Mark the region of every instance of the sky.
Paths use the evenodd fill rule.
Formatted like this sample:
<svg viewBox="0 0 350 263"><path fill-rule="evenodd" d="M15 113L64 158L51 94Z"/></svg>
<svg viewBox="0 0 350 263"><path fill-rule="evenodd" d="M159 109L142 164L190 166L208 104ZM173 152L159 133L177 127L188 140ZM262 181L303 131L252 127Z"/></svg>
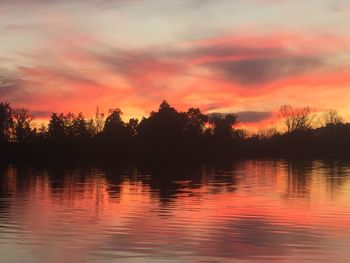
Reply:
<svg viewBox="0 0 350 263"><path fill-rule="evenodd" d="M146 116L165 99L180 111L191 107L199 107L205 112L233 112L238 114L240 122L249 127L270 127L274 125L277 111L281 105L308 106L318 113L335 108L346 120L350 120L350 28L348 24L350 17L350 2L345 0L173 0L2 0L0 4L0 101L6 101L17 107L29 108L37 119L45 119L53 112L82 112L87 116L93 116L97 106L105 112L112 108L121 108L125 119Z"/></svg>

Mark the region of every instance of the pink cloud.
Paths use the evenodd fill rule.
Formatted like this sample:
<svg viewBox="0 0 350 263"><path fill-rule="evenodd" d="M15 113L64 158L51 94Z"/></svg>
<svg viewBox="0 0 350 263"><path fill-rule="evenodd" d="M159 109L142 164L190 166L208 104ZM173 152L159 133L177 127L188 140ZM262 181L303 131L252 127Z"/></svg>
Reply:
<svg viewBox="0 0 350 263"><path fill-rule="evenodd" d="M268 36L250 36L246 37L228 36L164 47L152 47L136 50L130 50L111 46L90 35L77 34L72 30L64 34L50 35L51 40L43 44L46 48L35 51L28 51L18 54L27 61L26 65L17 64L17 70L13 76L5 76L9 84L1 86L0 92L3 99L20 106L29 108L39 112L83 111L87 115L92 115L97 104L106 111L110 108L121 107L127 117L133 116L140 117L155 109L164 98L181 110L185 110L189 107L199 107L206 111L239 111L270 112L276 110L282 104L304 103L318 109L327 98L321 91L329 89L340 90L347 86L350 76L347 64L329 62L342 54L350 42L347 38L327 35L309 36L290 34L276 34ZM312 96L317 93L317 100L312 100ZM261 120L258 125L267 123ZM332 41L325 41L331 37Z"/></svg>

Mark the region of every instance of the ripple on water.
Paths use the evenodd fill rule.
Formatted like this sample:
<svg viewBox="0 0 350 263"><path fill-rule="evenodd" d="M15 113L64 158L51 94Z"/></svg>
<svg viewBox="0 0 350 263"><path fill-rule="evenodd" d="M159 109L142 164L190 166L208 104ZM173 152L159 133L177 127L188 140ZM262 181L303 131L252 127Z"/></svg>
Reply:
<svg viewBox="0 0 350 263"><path fill-rule="evenodd" d="M345 162L329 162L320 160L300 163L273 161L252 160L222 165L200 165L192 167L156 167L143 172L142 168L128 168L122 169L87 167L38 169L9 166L0 176L0 262L114 262L118 260L125 262L331 262L346 262L350 257L350 193L350 164Z"/></svg>

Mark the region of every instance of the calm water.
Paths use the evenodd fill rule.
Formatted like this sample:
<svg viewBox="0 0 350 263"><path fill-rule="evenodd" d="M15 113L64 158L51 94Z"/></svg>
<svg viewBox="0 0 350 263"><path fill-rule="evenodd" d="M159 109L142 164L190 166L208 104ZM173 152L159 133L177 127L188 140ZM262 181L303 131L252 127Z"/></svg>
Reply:
<svg viewBox="0 0 350 263"><path fill-rule="evenodd" d="M58 167L44 168L9 166L0 166L0 262L53 262L248 262L350 262L350 163L318 161L293 163L282 161L243 161L231 164L183 166L177 164L157 166L146 168L132 166L119 168L83 167L68 168Z"/></svg>

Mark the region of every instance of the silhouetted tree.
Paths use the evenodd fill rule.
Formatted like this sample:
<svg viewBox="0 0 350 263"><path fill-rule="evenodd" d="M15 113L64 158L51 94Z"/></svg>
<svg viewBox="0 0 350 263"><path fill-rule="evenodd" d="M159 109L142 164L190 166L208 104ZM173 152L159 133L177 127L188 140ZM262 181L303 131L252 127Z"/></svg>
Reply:
<svg viewBox="0 0 350 263"><path fill-rule="evenodd" d="M0 103L0 142L4 142L9 141L13 127L13 120L12 109L8 103Z"/></svg>
<svg viewBox="0 0 350 263"><path fill-rule="evenodd" d="M179 139L183 135L184 127L186 123L186 115L182 113L179 113L176 109L172 107L164 100L160 105L157 112L152 112L148 118L143 118L138 128L138 133L146 139L153 140L167 141L169 142L175 139Z"/></svg>
<svg viewBox="0 0 350 263"><path fill-rule="evenodd" d="M73 139L75 135L76 130L75 132L74 126L75 118L76 118L74 114L70 112L66 113L68 114L63 115L64 125L64 136L67 138Z"/></svg>
<svg viewBox="0 0 350 263"><path fill-rule="evenodd" d="M219 113L206 115L197 108L191 108L184 112L178 111L167 102L163 100L157 111L153 111L147 118L143 118L140 123L135 119L130 119L126 124L122 119L122 112L119 108L110 110L106 120L97 108L95 119L86 120L82 113L76 114L71 113L61 114L53 113L50 118L48 128L43 125L38 130L30 128L32 118L27 109L12 109L8 103L0 103L0 138L1 142L12 141L1 145L0 154L6 157L11 155L16 157L30 158L32 153L38 153L42 159L47 154L74 159L80 157L126 157L175 158L195 158L199 157L220 158L245 155L256 157L267 156L283 157L292 155L300 157L304 155L315 156L320 155L325 156L350 155L350 123L342 123L342 119L336 111L332 110L325 116L325 126L312 129L311 125L314 115L309 107L295 108L285 105L280 108L279 115L287 129L287 133L277 133L275 129L261 130L255 134L250 134L243 130L234 129L237 122L237 116L233 114L223 114Z"/></svg>
<svg viewBox="0 0 350 263"><path fill-rule="evenodd" d="M99 133L96 125L94 119L88 119L90 120L86 121L86 126L88 137L93 137L97 135Z"/></svg>
<svg viewBox="0 0 350 263"><path fill-rule="evenodd" d="M336 110L332 109L328 111L330 112L325 113L324 116L324 121L326 126L329 125L336 125L342 123L342 118Z"/></svg>
<svg viewBox="0 0 350 263"><path fill-rule="evenodd" d="M49 135L48 134L48 128L43 124L41 124L41 125L37 131L36 134L38 140L39 138L39 141L43 141L48 139Z"/></svg>
<svg viewBox="0 0 350 263"><path fill-rule="evenodd" d="M65 138L66 136L65 121L65 117L63 113L62 112L59 116L57 113L53 113L51 116L48 127L48 137L51 139L57 140L61 140Z"/></svg>
<svg viewBox="0 0 350 263"><path fill-rule="evenodd" d="M202 113L201 113L200 109L196 108L190 108L186 113L187 121L185 125L185 129L186 133L193 137L193 136L197 136L198 137L203 135L205 130L205 127L208 121L208 116Z"/></svg>
<svg viewBox="0 0 350 263"><path fill-rule="evenodd" d="M76 116L73 115L72 128L72 137L78 139L85 139L89 137L90 137L90 132L88 129L87 123L82 113L80 113Z"/></svg>
<svg viewBox="0 0 350 263"><path fill-rule="evenodd" d="M289 105L284 105L280 107L280 108L278 116L282 119L284 124L285 124L288 133L296 131L303 131L307 130L311 128L314 117L311 113L311 109L309 107L305 107L295 108Z"/></svg>
<svg viewBox="0 0 350 263"><path fill-rule="evenodd" d="M96 110L94 122L96 133L96 134L102 132L104 128L105 122L104 117L104 113L100 113L99 107L97 105Z"/></svg>
<svg viewBox="0 0 350 263"><path fill-rule="evenodd" d="M138 119L133 118L132 117L126 125L127 133L127 134L132 137L136 136L137 134L137 130L139 123Z"/></svg>
<svg viewBox="0 0 350 263"><path fill-rule="evenodd" d="M127 131L124 123L121 117L122 113L122 111L118 108L114 109L109 110L109 114L106 119L104 127L103 134L109 138L121 141L123 141L126 137Z"/></svg>
<svg viewBox="0 0 350 263"><path fill-rule="evenodd" d="M233 126L237 124L237 116L233 114L221 114L215 113L210 115L209 119L209 123L213 126L213 130L214 136L216 136L222 138L232 138L233 132Z"/></svg>
<svg viewBox="0 0 350 263"><path fill-rule="evenodd" d="M53 113L50 120L48 128L48 137L55 140L71 140L69 141L77 140L86 139L94 135L92 133L89 126L82 113L79 113L77 116L70 112L66 114L61 113L60 115Z"/></svg>
<svg viewBox="0 0 350 263"><path fill-rule="evenodd" d="M272 138L272 137L277 135L278 133L276 129L277 128L270 128L266 129L260 129L258 132L258 137L262 139L268 139Z"/></svg>
<svg viewBox="0 0 350 263"><path fill-rule="evenodd" d="M28 110L23 108L18 108L13 110L13 123L15 135L16 140L19 142L24 142L29 141L30 138L33 137L33 131L31 127L31 122L33 118L30 114Z"/></svg>

